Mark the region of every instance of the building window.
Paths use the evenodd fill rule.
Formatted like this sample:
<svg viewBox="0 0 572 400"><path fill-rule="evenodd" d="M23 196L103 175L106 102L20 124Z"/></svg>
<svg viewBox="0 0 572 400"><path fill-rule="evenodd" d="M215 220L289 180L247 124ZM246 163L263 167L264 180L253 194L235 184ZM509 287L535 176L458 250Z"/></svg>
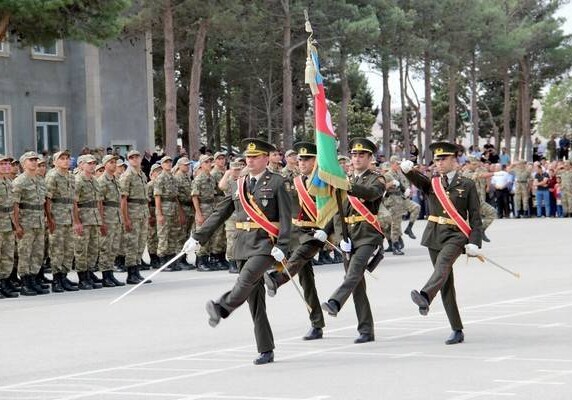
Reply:
<svg viewBox="0 0 572 400"><path fill-rule="evenodd" d="M35 108L35 115L36 139L36 148L37 152L41 152L45 150L52 151L60 148L64 131L64 120L65 114L63 109L47 108Z"/></svg>
<svg viewBox="0 0 572 400"><path fill-rule="evenodd" d="M4 56L5 57L9 56L9 44L8 42L4 40L5 41L0 41L0 57Z"/></svg>
<svg viewBox="0 0 572 400"><path fill-rule="evenodd" d="M7 148L6 144L6 140L8 132L8 113L6 108L0 108L0 154L6 154L6 150Z"/></svg>
<svg viewBox="0 0 572 400"><path fill-rule="evenodd" d="M64 60L63 45L63 40L57 40L47 45L33 45L31 49L32 58L36 59L47 60Z"/></svg>

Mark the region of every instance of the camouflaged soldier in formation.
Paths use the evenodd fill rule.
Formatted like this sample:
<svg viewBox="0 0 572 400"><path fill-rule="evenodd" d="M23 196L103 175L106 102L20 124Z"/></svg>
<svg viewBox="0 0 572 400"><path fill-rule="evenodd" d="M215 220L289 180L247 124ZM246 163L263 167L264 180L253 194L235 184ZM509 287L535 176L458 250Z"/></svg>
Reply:
<svg viewBox="0 0 572 400"><path fill-rule="evenodd" d="M406 180L399 175L395 170L394 164L398 167L397 160L393 158L393 163L390 162L388 170L384 175L385 181L387 182L386 191L383 201L384 206L388 209L391 214L390 225L389 238L390 247L385 251L392 251L394 255L403 255L399 241L402 234L401 223L403 215L406 211L404 195L405 190L403 181Z"/></svg>
<svg viewBox="0 0 572 400"><path fill-rule="evenodd" d="M78 157L79 172L75 175L74 212L74 247L75 265L79 278L79 290L86 290L103 288L102 280L94 274L95 262L98 256L100 233L105 234L105 227L102 227L103 215L99 186L94 176L96 158L89 154Z"/></svg>
<svg viewBox="0 0 572 400"><path fill-rule="evenodd" d="M486 236L485 231L492 223L497 216L495 208L486 201L486 180L491 174L484 168L480 166L480 160L470 156L469 159L469 163L465 166L465 170L460 171L461 175L470 179L474 182L479 196L480 204L480 211L482 222L482 240L486 242L491 240ZM528 208L528 200L527 198L526 203Z"/></svg>
<svg viewBox="0 0 572 400"><path fill-rule="evenodd" d="M530 213L529 204L532 181L532 176L530 172L527 168L526 161L521 159L512 170L514 177L514 201L515 215L518 219L521 216L525 218L530 218ZM486 225L485 220L482 225Z"/></svg>
<svg viewBox="0 0 572 400"><path fill-rule="evenodd" d="M20 158L20 163L25 171L13 181L12 191L14 204L14 224L17 241L18 253L18 273L21 277L23 284L21 290L22 295L30 296L49 293L49 288L36 281L43 261L44 249L45 220L44 213L45 193L43 185L37 177L37 167L38 157L35 152L26 152Z"/></svg>
<svg viewBox="0 0 572 400"><path fill-rule="evenodd" d="M51 271L51 266L49 250L49 233L47 224L45 224L44 243L44 252L43 259L37 279L39 283L52 284L53 280L50 279L45 276L46 270L50 269ZM46 186L45 179L47 171L47 159L42 155L38 155L38 165L37 176L44 192L45 193L47 191Z"/></svg>
<svg viewBox="0 0 572 400"><path fill-rule="evenodd" d="M9 177L11 170L11 163L12 159L10 156L0 155L0 298L9 297L18 297L19 291L12 284L10 277L14 264L14 257L15 239L12 224L13 201L12 198L12 183Z"/></svg>
<svg viewBox="0 0 572 400"><path fill-rule="evenodd" d="M191 194L195 212L195 224L197 230L213 212L215 208L216 197L219 190L215 180L210 174L212 157L206 155L202 155L199 160L199 167L200 171L193 181ZM213 262L209 263L209 255L216 255L219 257L222 252L223 256L226 249L226 245L217 239L221 235L220 231L224 236L224 226L220 226L210 237L209 241L202 246L197 253L197 271L209 271L219 269L216 261L213 256Z"/></svg>
<svg viewBox="0 0 572 400"><path fill-rule="evenodd" d="M125 231L124 235L125 261L128 276L126 282L129 284L137 284L145 279L140 275L141 259L147 241L149 212L147 186L147 179L145 175L141 170L141 158L140 153L136 150L130 150L127 155L129 167L121 176L119 181L120 185L122 219ZM152 283L148 279L145 283Z"/></svg>
<svg viewBox="0 0 572 400"><path fill-rule="evenodd" d="M154 185L156 179L162 171L162 168L160 164L152 164L150 172L150 179L147 184L147 188L149 209L149 222L147 246L151 261L151 267L157 268L161 266L160 260L157 254L158 239L157 236L157 229L155 213Z"/></svg>
<svg viewBox="0 0 572 400"><path fill-rule="evenodd" d="M230 263L229 273L238 273L238 266L235 257L235 246L237 234L236 221L237 223L237 214L235 210L225 223L226 245L226 256ZM230 169L226 171L223 177L218 184L220 190L227 196L231 195L237 191L237 180L246 166L244 159L238 158L230 164Z"/></svg>
<svg viewBox="0 0 572 400"><path fill-rule="evenodd" d="M104 287L109 287L124 286L125 283L118 281L114 275L114 261L119 252L121 229L120 196L119 183L115 176L118 157L113 155L105 155L102 160L104 171L97 179L100 191L103 210L103 217L102 226L106 228L101 230L99 253L99 268L102 273L102 283Z"/></svg>
<svg viewBox="0 0 572 400"><path fill-rule="evenodd" d="M160 264L164 264L176 255L179 251L179 240L177 236L180 232L180 228L182 220L182 210L180 210L178 199L179 190L177 181L171 172L172 168L172 158L168 156L164 156L161 160L162 171L156 179L153 186L153 191L155 203L155 215L156 219L158 244L157 249L157 254L160 259ZM169 271L177 271L182 269L176 261L164 270Z"/></svg>
<svg viewBox="0 0 572 400"><path fill-rule="evenodd" d="M181 249L186 239L190 235L194 220L194 211L191 199L192 185L192 178L190 172L190 167L191 161L186 157L180 157L176 164L177 170L175 174L175 178L177 182L178 190L178 198L182 213L183 213L184 223L178 227L177 237L178 241L177 248ZM195 269L195 266L187 263L185 256L180 260L179 265L184 269Z"/></svg>
<svg viewBox="0 0 572 400"><path fill-rule="evenodd" d="M116 268L124 273L126 271L125 264L125 256L126 252L125 245L125 225L123 222L121 226L121 231L119 237L119 252L116 258L114 263ZM116 167L115 178L119 181L122 174L126 171L127 167L126 162L119 158L116 162Z"/></svg>
<svg viewBox="0 0 572 400"><path fill-rule="evenodd" d="M231 264L227 261L225 253L227 245L226 242L226 234L225 229L220 229L215 232L212 241L214 248L213 253L211 256L212 261L211 263L216 270L229 270ZM211 170L211 175L215 180L216 186L214 208L221 202L224 197L224 192L219 188L219 184L226 171L226 153L221 151L214 153L213 160L213 167Z"/></svg>
<svg viewBox="0 0 572 400"><path fill-rule="evenodd" d="M564 165L564 170L560 172L556 175L561 177L561 202L563 210L563 215L566 217L572 217L572 160L567 160Z"/></svg>
<svg viewBox="0 0 572 400"><path fill-rule="evenodd" d="M45 182L47 190L46 201L46 211L49 233L50 256L53 279L52 292L78 291L78 285L67 278L67 274L71 272L74 256L73 229L73 203L75 188L75 179L69 172L70 152L61 150L53 155L54 167L47 173Z"/></svg>

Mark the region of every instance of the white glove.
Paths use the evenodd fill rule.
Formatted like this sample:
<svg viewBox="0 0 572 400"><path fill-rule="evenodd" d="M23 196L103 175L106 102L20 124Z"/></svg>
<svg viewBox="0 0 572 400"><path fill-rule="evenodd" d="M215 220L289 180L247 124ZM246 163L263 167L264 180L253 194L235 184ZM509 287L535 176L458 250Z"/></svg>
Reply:
<svg viewBox="0 0 572 400"><path fill-rule="evenodd" d="M340 249L345 252L348 253L350 253L352 249L352 244L350 239L348 237L347 243L346 241L342 239L340 242Z"/></svg>
<svg viewBox="0 0 572 400"><path fill-rule="evenodd" d="M395 180L392 180L393 187L395 188L399 188L400 184L400 182L399 181L394 179Z"/></svg>
<svg viewBox="0 0 572 400"><path fill-rule="evenodd" d="M285 259L285 255L282 250L275 246L274 246L271 251L271 255L277 262L281 262Z"/></svg>
<svg viewBox="0 0 572 400"><path fill-rule="evenodd" d="M183 250L187 255L194 253L200 248L200 243L196 240L191 236L190 236L188 240L184 243Z"/></svg>
<svg viewBox="0 0 572 400"><path fill-rule="evenodd" d="M403 159L400 164L400 167L403 173L407 173L411 171L413 169L414 163L410 160Z"/></svg>
<svg viewBox="0 0 572 400"><path fill-rule="evenodd" d="M407 198L409 198L411 194L411 192L410 188L407 188L404 192L404 196Z"/></svg>
<svg viewBox="0 0 572 400"><path fill-rule="evenodd" d="M313 236L313 237L321 242L325 242L327 239L327 233L322 230L316 230Z"/></svg>
<svg viewBox="0 0 572 400"><path fill-rule="evenodd" d="M465 245L465 251L468 257L476 257L480 255L480 252L478 246L470 243Z"/></svg>

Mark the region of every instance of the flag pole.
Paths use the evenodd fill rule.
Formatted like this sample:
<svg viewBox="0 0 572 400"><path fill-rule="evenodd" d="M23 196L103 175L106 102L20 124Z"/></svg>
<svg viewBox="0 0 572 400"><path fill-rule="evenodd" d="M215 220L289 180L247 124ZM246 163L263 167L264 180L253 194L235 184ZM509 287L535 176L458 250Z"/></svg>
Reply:
<svg viewBox="0 0 572 400"><path fill-rule="evenodd" d="M342 231L342 237L345 242L347 242L349 238L348 228L345 220L343 208L341 190L337 188L335 190L336 197L336 201L340 218ZM343 254L343 261L345 270L347 271L349 264L350 254L345 252Z"/></svg>

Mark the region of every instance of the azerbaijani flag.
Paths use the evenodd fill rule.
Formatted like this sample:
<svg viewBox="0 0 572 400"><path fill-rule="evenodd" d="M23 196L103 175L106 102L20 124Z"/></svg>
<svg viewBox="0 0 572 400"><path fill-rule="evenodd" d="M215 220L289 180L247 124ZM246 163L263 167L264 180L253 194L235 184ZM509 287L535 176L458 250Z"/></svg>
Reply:
<svg viewBox="0 0 572 400"><path fill-rule="evenodd" d="M317 160L308 189L309 193L315 196L318 215L316 223L323 228L338 211L335 194L336 189L344 190L342 194L344 199L349 186L345 172L339 164L337 158L337 138L333 128L326 101L323 78L319 71L319 62L317 50L309 38L307 48L306 81L310 86L314 99L315 129L315 142L317 146Z"/></svg>

